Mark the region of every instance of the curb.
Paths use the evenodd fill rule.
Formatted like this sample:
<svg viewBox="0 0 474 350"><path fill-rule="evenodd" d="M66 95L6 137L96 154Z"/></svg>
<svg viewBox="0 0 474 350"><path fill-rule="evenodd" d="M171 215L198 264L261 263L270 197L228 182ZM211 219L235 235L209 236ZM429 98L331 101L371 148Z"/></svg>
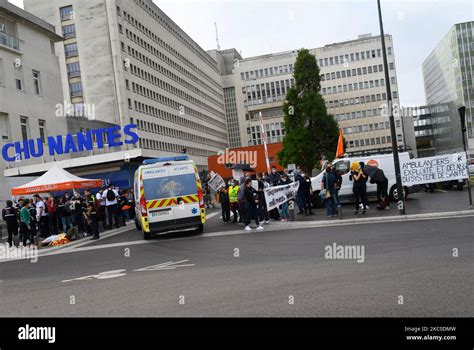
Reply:
<svg viewBox="0 0 474 350"><path fill-rule="evenodd" d="M462 211L430 213L418 214L409 214L398 216L389 216L351 219L333 220L329 219L324 221L323 220L315 221L303 221L301 222L295 221L287 223L280 223L279 227L290 228L294 228L300 226L303 228L308 227L326 227L346 225L371 224L382 222L386 223L387 222L415 221L427 219L446 219L460 217L469 217L474 216L474 210L466 210Z"/></svg>

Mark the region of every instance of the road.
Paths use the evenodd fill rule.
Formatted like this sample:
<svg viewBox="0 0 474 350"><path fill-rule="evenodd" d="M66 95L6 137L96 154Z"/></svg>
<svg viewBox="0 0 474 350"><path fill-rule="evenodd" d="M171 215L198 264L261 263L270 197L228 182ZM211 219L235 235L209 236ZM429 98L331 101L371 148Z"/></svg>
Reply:
<svg viewBox="0 0 474 350"><path fill-rule="evenodd" d="M99 245L82 247L63 254L41 257L37 263L24 260L0 264L0 316L38 317L143 316L169 317L258 316L345 317L382 316L435 317L474 316L473 284L474 249L473 238L474 217L448 219L332 227L298 229L287 231L242 232L230 234L223 232L213 237L194 237L172 236L150 241L135 240L113 244L105 240ZM331 260L326 258L325 248L334 244L364 247L363 263L349 259ZM458 257L453 257L453 249L459 249ZM151 266L155 269L136 271ZM108 271L116 271L111 274L99 274Z"/></svg>

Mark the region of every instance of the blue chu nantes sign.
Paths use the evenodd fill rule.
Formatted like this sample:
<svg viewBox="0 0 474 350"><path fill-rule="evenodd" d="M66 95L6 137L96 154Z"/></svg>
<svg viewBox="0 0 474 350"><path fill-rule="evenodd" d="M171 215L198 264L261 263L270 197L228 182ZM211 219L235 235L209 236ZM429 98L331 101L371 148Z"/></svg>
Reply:
<svg viewBox="0 0 474 350"><path fill-rule="evenodd" d="M94 139L96 140L97 148L101 149L105 148L106 144L110 147L119 147L125 144L136 144L139 140L139 136L135 131L137 124L129 124L122 129L120 126L91 130L84 133L80 132L74 135L72 134L53 136L48 137L48 149L45 151L45 146L41 139L32 140L26 140L19 142L5 144L2 150L2 156L5 161L10 162L33 158L40 158L48 151L50 156L90 151L94 150ZM107 142L104 142L103 135L106 135Z"/></svg>

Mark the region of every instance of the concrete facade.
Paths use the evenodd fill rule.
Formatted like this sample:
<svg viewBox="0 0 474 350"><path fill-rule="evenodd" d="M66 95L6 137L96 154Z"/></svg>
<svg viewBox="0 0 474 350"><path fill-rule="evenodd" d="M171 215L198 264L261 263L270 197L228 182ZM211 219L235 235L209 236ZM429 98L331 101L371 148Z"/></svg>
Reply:
<svg viewBox="0 0 474 350"><path fill-rule="evenodd" d="M47 136L52 135L65 134L67 130L66 118L56 117L55 112L58 104L62 104L63 96L58 58L54 51L54 43L63 39L55 33L54 27L23 10L5 1L1 0L0 5L0 143L1 149L8 143L22 142L31 139L41 139L47 143ZM26 166L51 161L48 156L27 159L16 154L15 148L9 148L8 157L15 157L17 161L9 163L2 160L2 170L0 174L0 182L7 185L0 187L0 198L5 199L11 197L8 188L26 183L30 179L5 179L3 170L16 167L19 163Z"/></svg>
<svg viewBox="0 0 474 350"><path fill-rule="evenodd" d="M81 111L95 110L93 115L83 114L89 119L115 125L138 124L141 147L144 155L152 157L181 154L184 149L202 170L207 167L207 157L228 146L226 117L220 71L216 62L150 0L25 0L25 9L55 25L57 33L63 33L66 40L55 47L61 62L61 73L67 102L76 105L75 109ZM85 118L83 128L90 128Z"/></svg>
<svg viewBox="0 0 474 350"><path fill-rule="evenodd" d="M309 50L316 57L321 71L321 93L325 99L328 112L335 117L343 131L348 144L347 152L352 152L391 147L391 141L384 71L380 36L373 36L369 34L360 36L355 40L327 45L323 47ZM284 116L282 108L288 89L294 85L293 68L297 55L297 50L241 59L234 51L219 51L224 58L233 54L233 66L223 65L223 89L234 89L239 127L229 130L229 139L236 141L239 129L241 146L254 145L262 143L260 128L259 114L262 113L268 143L281 142L285 135L284 124ZM392 37L386 34L386 42L397 134L399 145L415 145L415 140L410 119L405 126L399 113L400 107L395 60ZM234 96L225 94L226 101ZM215 50L212 55L219 56ZM234 141L233 146L238 146Z"/></svg>

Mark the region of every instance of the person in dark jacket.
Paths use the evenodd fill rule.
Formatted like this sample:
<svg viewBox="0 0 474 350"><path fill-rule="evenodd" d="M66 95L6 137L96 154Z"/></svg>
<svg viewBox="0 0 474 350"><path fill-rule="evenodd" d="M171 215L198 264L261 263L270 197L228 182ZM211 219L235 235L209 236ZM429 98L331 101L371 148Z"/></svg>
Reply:
<svg viewBox="0 0 474 350"><path fill-rule="evenodd" d="M382 169L378 168L371 178L370 181L371 184L377 184L377 191L378 209L382 210L383 209L389 209L388 190L388 180L385 175Z"/></svg>
<svg viewBox="0 0 474 350"><path fill-rule="evenodd" d="M259 176L258 185L258 189L257 193L259 202L258 203L257 208L259 217L259 221L264 223L267 224L269 223L269 215L265 198L265 193L264 191L265 187L265 183L263 179L263 176Z"/></svg>
<svg viewBox="0 0 474 350"><path fill-rule="evenodd" d="M326 169L326 171L321 182L321 189L326 191L326 195L323 199L326 205L327 213L327 217L333 217L336 213L336 201L335 197L337 180L336 176L334 176L331 162L329 163Z"/></svg>
<svg viewBox="0 0 474 350"><path fill-rule="evenodd" d="M244 192L245 200L245 230L251 231L250 223L252 219L254 219L258 230L263 230L264 228L260 225L257 211L257 207L259 202L258 198L258 194L252 186L252 179L247 179L244 184L245 184Z"/></svg>
<svg viewBox="0 0 474 350"><path fill-rule="evenodd" d="M269 180L270 184L272 187L277 186L280 180L280 175L277 170L275 166L274 167L273 165L271 174L269 176Z"/></svg>
<svg viewBox="0 0 474 350"><path fill-rule="evenodd" d="M354 215L358 215L361 202L363 206L363 210L362 214L366 214L368 201L367 196L366 187L367 177L363 170L361 164L357 162L352 164L351 171L352 169L351 175L353 182L353 191L355 202L355 211Z"/></svg>
<svg viewBox="0 0 474 350"><path fill-rule="evenodd" d="M311 179L303 172L298 176L298 180L300 184L298 189L298 193L300 194L302 201L303 208L305 216L311 215L315 215L314 214L311 208L311 195L313 190L312 188Z"/></svg>
<svg viewBox="0 0 474 350"><path fill-rule="evenodd" d="M10 200L8 200L6 206L2 211L2 217L5 222L6 222L7 226L7 232L8 236L7 241L9 245L9 247L12 247L13 243L13 236L17 236L18 234L18 227L19 229L18 220L18 216L17 209L13 206L13 202ZM1 240L1 235L0 238Z"/></svg>
<svg viewBox="0 0 474 350"><path fill-rule="evenodd" d="M222 218L224 223L230 222L230 201L229 196L228 189L222 186L219 190L219 198L221 206L222 214Z"/></svg>
<svg viewBox="0 0 474 350"><path fill-rule="evenodd" d="M341 173L331 164L332 171L332 175L336 178L335 188L334 195L336 210L336 214L337 212L339 207L341 207L340 201L339 198L339 192L342 187L343 178L342 177Z"/></svg>
<svg viewBox="0 0 474 350"><path fill-rule="evenodd" d="M90 190L86 190L84 198L84 210L85 216L90 224L89 225L89 233L92 237L91 240L96 240L100 239L99 234L97 216L97 208L95 198L92 194Z"/></svg>

